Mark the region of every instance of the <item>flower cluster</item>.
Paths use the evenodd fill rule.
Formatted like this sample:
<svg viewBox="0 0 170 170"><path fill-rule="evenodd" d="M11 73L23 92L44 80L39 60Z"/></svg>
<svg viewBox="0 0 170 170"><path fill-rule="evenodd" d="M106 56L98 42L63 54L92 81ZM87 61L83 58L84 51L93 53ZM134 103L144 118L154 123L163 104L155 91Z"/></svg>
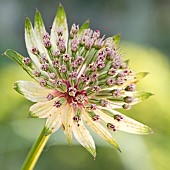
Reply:
<svg viewBox="0 0 170 170"><path fill-rule="evenodd" d="M86 124L105 140L115 147L120 150L119 146L113 137L112 132L119 131L124 131L137 134L148 134L153 132L149 127L138 122L118 112L114 109L129 109L135 104L147 98L153 94L136 90L136 83L147 74L146 72L136 73L131 71L128 66L128 60L123 60L123 56L118 47L119 35L107 38L101 36L99 30L92 31L89 27L89 23L87 20L79 29L79 25L73 24L69 33L65 12L62 6L60 5L53 23L50 35L46 30L40 14L38 10L36 11L34 29L28 17L25 19L25 40L28 53L30 57L24 57L12 50L8 50L4 53L19 64L36 82L22 81L17 81L14 86L15 90L23 95L29 100L37 103L30 107L30 117L39 118L46 118L47 120L45 125L46 129L46 136L56 131L62 126L67 139L70 145L72 142L72 132L80 144L86 148L94 157L96 156L95 145L92 137L84 124Z"/></svg>

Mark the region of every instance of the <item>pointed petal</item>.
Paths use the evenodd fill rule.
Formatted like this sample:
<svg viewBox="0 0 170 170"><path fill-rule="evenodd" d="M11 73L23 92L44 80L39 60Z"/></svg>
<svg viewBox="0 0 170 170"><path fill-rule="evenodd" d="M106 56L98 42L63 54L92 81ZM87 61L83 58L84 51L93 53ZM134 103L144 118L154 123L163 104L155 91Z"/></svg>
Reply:
<svg viewBox="0 0 170 170"><path fill-rule="evenodd" d="M136 81L138 81L143 78L147 76L149 73L150 72L140 72L136 74Z"/></svg>
<svg viewBox="0 0 170 170"><path fill-rule="evenodd" d="M77 35L80 36L83 34L84 30L89 28L90 22L89 24L89 20L87 20L87 21L83 23L78 32Z"/></svg>
<svg viewBox="0 0 170 170"><path fill-rule="evenodd" d="M36 41L36 37L33 29L32 24L29 18L27 17L26 16L25 23L25 41L28 53L30 57L33 61L34 63L37 67L38 68L40 68L40 63L36 55L34 55L31 51L33 47L37 48L38 50L38 46Z"/></svg>
<svg viewBox="0 0 170 170"><path fill-rule="evenodd" d="M73 112L72 107L71 107L68 105L64 107L63 112L62 123L63 129L69 144L70 146L72 143L72 134L73 118Z"/></svg>
<svg viewBox="0 0 170 170"><path fill-rule="evenodd" d="M45 127L46 127L46 131L45 134L47 135L53 133L59 129L61 127L62 123L62 119L63 107L56 109L55 109L52 114L51 113L47 119Z"/></svg>
<svg viewBox="0 0 170 170"><path fill-rule="evenodd" d="M96 114L98 113L105 122L114 124L116 128L116 129L127 132L135 134L149 134L153 133L152 129L145 125L124 115L114 110L104 109L100 109L99 111L99 108L96 112ZM119 121L115 120L114 117L115 115L119 115L124 119L122 119Z"/></svg>
<svg viewBox="0 0 170 170"><path fill-rule="evenodd" d="M95 121L94 122L90 116L89 116L87 112L84 111L82 115L86 123L100 136L109 143L120 151L120 148L116 141L114 140L112 136L108 131L108 130L105 129L99 122Z"/></svg>
<svg viewBox="0 0 170 170"><path fill-rule="evenodd" d="M118 34L114 36L113 37L113 43L117 46L119 44L121 36L122 35Z"/></svg>
<svg viewBox="0 0 170 170"><path fill-rule="evenodd" d="M140 101L146 100L148 98L154 94L147 92L138 91L138 93L137 91L135 95L134 93L134 97L138 99Z"/></svg>
<svg viewBox="0 0 170 170"><path fill-rule="evenodd" d="M59 28L63 29L63 37L65 41L65 46L67 50L68 36L68 30L67 21L66 14L62 5L60 4L57 11L56 16L53 23L51 31L51 37L50 35L51 41L51 43L54 49L58 48L56 47L57 37L57 29Z"/></svg>
<svg viewBox="0 0 170 170"><path fill-rule="evenodd" d="M33 79L34 77L34 76L31 69L29 69L31 68L27 66L23 63L24 57L15 51L10 49L9 49L5 51L4 55L5 55L14 61L22 67Z"/></svg>
<svg viewBox="0 0 170 170"><path fill-rule="evenodd" d="M82 121L82 119L79 123L78 121L78 125L75 121L73 124L73 132L75 137L80 144L84 147L95 157L96 157L96 153L94 140L93 139L89 132L85 127Z"/></svg>
<svg viewBox="0 0 170 170"><path fill-rule="evenodd" d="M41 102L48 101L47 95L50 94L51 94L52 90L50 90L41 86L38 84L34 82L24 81L17 81L14 85L14 89L19 93L23 95L24 95L24 97L33 102Z"/></svg>
<svg viewBox="0 0 170 170"><path fill-rule="evenodd" d="M59 108L55 108L57 107L53 106L54 104L54 101L57 99L52 99L54 100L43 102L39 102L31 106L29 110L30 114L29 112L30 117L45 118L46 118L50 115L53 115L56 110L59 110Z"/></svg>
<svg viewBox="0 0 170 170"><path fill-rule="evenodd" d="M34 22L34 29L36 34L35 34L37 42L38 48L39 50L45 54L48 60L51 64L51 60L48 54L47 50L44 45L43 40L43 34L47 32L46 31L43 21L43 20L39 11L37 9L36 12Z"/></svg>

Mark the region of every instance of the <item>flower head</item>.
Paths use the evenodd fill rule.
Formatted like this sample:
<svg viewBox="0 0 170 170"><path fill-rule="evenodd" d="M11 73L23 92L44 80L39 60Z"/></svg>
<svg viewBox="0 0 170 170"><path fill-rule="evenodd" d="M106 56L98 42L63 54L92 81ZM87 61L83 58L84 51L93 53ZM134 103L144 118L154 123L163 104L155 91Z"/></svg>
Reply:
<svg viewBox="0 0 170 170"><path fill-rule="evenodd" d="M94 157L96 156L95 145L92 137L84 124L86 124L100 136L105 140L115 147L120 150L119 146L112 136L112 132L119 131L124 131L137 134L148 134L153 132L149 127L138 122L120 113L115 109L129 109L135 104L147 98L152 95L151 93L136 91L136 83L147 74L146 72L136 73L131 71L128 66L128 61L123 61L123 56L119 51L118 47L119 35L111 37L105 39L105 36L101 37L99 30L94 31L89 28L89 23L87 20L79 29L79 25L73 24L69 34L65 12L62 6L60 5L53 23L50 35L46 30L40 14L38 10L36 11L34 29L28 17L25 19L25 40L28 53L30 57L24 57L12 50L7 50L5 54L21 65L26 72L35 80L35 82L23 81L16 81L14 89L23 95L29 100L36 103L30 109L30 117L39 118L46 118L47 120L45 125L46 129L46 135L53 133L62 127L67 139L70 145L72 142L72 134L82 146L84 146Z"/></svg>

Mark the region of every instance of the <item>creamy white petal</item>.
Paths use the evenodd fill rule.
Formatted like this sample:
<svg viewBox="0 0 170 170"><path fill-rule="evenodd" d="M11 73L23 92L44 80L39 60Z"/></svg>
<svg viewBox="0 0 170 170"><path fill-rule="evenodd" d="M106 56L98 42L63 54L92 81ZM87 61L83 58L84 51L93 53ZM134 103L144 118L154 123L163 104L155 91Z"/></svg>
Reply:
<svg viewBox="0 0 170 170"><path fill-rule="evenodd" d="M56 99L55 97L53 100L44 102L39 102L31 106L29 110L30 112L30 116L33 117L46 118L50 115L54 115L52 114L57 110L59 109L54 106L54 103Z"/></svg>
<svg viewBox="0 0 170 170"><path fill-rule="evenodd" d="M73 110L71 106L70 105L66 105L63 109L62 123L63 129L69 144L71 145L72 143L72 134L73 118Z"/></svg>
<svg viewBox="0 0 170 170"><path fill-rule="evenodd" d="M57 48L56 44L58 35L57 34L57 29L59 28L63 29L63 34L62 38L63 37L65 41L65 46L67 51L68 35L69 37L68 32L67 20L66 15L64 9L61 4L60 4L57 11L56 16L53 23L51 31L51 35L50 37L52 46L54 49L58 49Z"/></svg>
<svg viewBox="0 0 170 170"><path fill-rule="evenodd" d="M36 67L40 69L40 63L36 55L34 55L31 51L33 47L37 48L38 50L38 47L36 37L34 30L32 26L32 24L28 17L26 17L25 22L25 41L27 50L30 57L36 66Z"/></svg>
<svg viewBox="0 0 170 170"><path fill-rule="evenodd" d="M114 110L110 110L106 108L102 110L97 109L99 110L95 111L97 115L98 113L102 119L106 122L109 123L113 123L111 124L115 125L116 129L119 130L135 134L149 134L154 132L147 126L139 122L124 115L119 112ZM119 121L115 120L114 117L115 115L119 115L124 119L122 119ZM106 112L103 111L106 110Z"/></svg>
<svg viewBox="0 0 170 170"><path fill-rule="evenodd" d="M62 117L63 109L64 105L63 107L55 109L52 114L51 113L47 119L45 127L46 127L46 135L51 134L49 133L54 133L56 131L61 127L62 123Z"/></svg>
<svg viewBox="0 0 170 170"><path fill-rule="evenodd" d="M46 32L46 31L41 15L39 11L37 9L36 12L34 24L34 29L36 34L35 34L37 42L38 48L42 53L44 53L50 63L52 63L47 51L47 50L44 45L43 40L43 34L47 33Z"/></svg>
<svg viewBox="0 0 170 170"><path fill-rule="evenodd" d="M89 132L85 127L81 119L78 123L77 125L77 122L74 122L73 125L73 132L75 137L80 144L84 147L95 157L96 157L96 153L94 140L93 139Z"/></svg>
<svg viewBox="0 0 170 170"><path fill-rule="evenodd" d="M14 89L21 94L25 96L24 97L33 102L41 102L48 101L47 96L47 95L52 93L53 91L53 90L45 88L34 82L26 81L17 81L14 85Z"/></svg>
<svg viewBox="0 0 170 170"><path fill-rule="evenodd" d="M109 143L120 151L120 148L116 141L114 140L112 136L108 131L107 129L102 126L104 125L101 125L99 121L93 121L91 117L89 116L87 112L84 111L82 115L86 123L100 136Z"/></svg>

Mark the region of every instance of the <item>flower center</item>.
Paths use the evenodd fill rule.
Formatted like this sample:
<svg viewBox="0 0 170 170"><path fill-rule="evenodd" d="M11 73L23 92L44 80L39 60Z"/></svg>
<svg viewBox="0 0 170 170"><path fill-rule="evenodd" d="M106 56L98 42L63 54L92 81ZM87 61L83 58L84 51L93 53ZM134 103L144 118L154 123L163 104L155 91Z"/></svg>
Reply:
<svg viewBox="0 0 170 170"><path fill-rule="evenodd" d="M61 92L57 90L56 89L53 95L57 97L60 96L60 97L64 97L67 101L67 103L68 103L74 107L81 107L85 104L87 103L87 95L85 90L78 90L78 85L74 85L76 86L72 87L69 81L64 80L63 82L66 86L66 88L65 92Z"/></svg>

